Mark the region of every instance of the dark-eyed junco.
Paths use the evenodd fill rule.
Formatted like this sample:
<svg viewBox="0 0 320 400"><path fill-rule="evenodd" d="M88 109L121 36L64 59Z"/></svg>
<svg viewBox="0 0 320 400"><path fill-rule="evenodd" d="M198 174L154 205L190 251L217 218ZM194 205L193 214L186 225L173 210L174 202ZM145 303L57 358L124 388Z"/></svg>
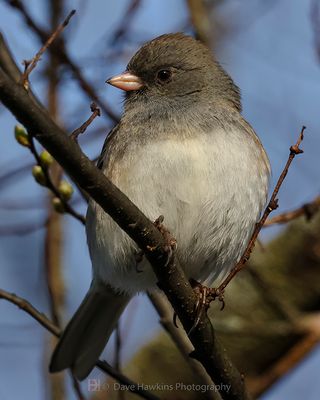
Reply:
<svg viewBox="0 0 320 400"><path fill-rule="evenodd" d="M120 122L110 133L106 140L98 165L110 180L122 190L152 221L163 214L165 224L177 241L177 256L188 277L210 285L218 277L226 274L242 255L266 201L270 170L268 158L256 134L241 115L241 104L239 90L230 77L213 58L209 50L199 42L188 36L178 33L163 35L147 43L133 56L125 72L108 80L108 83L125 91L126 95L123 115ZM133 295L140 291L149 291L156 288L156 278L150 265L145 258L137 265L135 244L95 202L91 201L88 208L86 229L93 270L92 284L84 300L68 325L52 357L50 371L58 371L70 367L77 378L82 379L88 375L106 344L122 312Z"/></svg>

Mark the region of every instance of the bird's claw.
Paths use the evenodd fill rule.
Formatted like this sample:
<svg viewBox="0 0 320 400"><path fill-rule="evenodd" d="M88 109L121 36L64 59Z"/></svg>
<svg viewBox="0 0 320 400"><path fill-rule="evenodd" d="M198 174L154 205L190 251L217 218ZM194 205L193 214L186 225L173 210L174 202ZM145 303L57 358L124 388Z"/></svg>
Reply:
<svg viewBox="0 0 320 400"><path fill-rule="evenodd" d="M165 249L168 254L168 257L165 266L168 266L171 260L173 255L177 248L177 242L175 238L171 235L169 230L163 225L164 217L165 216L161 215L154 221L154 226L160 231L164 238L165 242Z"/></svg>
<svg viewBox="0 0 320 400"><path fill-rule="evenodd" d="M224 293L218 291L214 288L209 288L192 279L190 282L197 295L197 299L195 307L195 317L194 322L191 328L188 333L189 336L198 325L202 315L204 311L206 312L210 306L211 302L218 298L222 305L220 310L223 310L225 306Z"/></svg>

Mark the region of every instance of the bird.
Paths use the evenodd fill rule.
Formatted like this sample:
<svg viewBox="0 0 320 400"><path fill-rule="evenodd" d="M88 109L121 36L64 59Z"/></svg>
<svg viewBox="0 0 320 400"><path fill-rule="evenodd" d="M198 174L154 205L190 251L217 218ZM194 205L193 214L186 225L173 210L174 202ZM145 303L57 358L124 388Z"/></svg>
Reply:
<svg viewBox="0 0 320 400"><path fill-rule="evenodd" d="M257 135L242 115L240 90L215 58L209 48L199 41L182 33L168 33L160 36L144 44L130 60L125 71L107 80L108 84L124 91L124 109L121 119L106 138L97 166L151 221L163 214L165 225L177 241L176 254L187 278L211 286L226 275L241 257L266 204L270 177L270 164L266 153ZM86 221L86 232L93 273L91 285L83 301L64 331L53 353L49 369L53 373L70 367L74 377L84 380L92 370L130 299L137 293L158 290L156 277L146 257L137 262L138 247L131 239L96 202L90 199Z"/></svg>

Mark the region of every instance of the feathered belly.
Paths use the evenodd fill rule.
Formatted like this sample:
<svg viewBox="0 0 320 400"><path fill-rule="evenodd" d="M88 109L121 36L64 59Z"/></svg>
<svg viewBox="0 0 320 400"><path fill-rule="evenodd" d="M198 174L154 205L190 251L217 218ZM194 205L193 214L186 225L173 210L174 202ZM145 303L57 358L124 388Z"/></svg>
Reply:
<svg viewBox="0 0 320 400"><path fill-rule="evenodd" d="M268 172L257 170L258 160L254 151L242 151L241 155L238 148L230 146L226 153L221 147L226 143L200 138L176 142L172 140L149 145L130 153L104 172L152 221L164 214L164 223L177 240L177 255L188 277L202 281L207 280L211 282L228 271L241 255L244 249L266 200L268 181ZM87 234L94 275L122 291L133 293L139 291L150 289L155 286L156 280L151 267L145 259L138 264L135 258L136 246L131 240L97 204L90 202L87 219Z"/></svg>

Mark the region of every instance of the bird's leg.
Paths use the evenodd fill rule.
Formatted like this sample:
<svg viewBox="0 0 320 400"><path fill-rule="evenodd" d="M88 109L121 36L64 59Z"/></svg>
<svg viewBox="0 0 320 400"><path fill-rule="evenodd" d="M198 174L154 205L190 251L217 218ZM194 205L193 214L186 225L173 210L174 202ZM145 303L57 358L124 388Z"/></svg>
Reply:
<svg viewBox="0 0 320 400"><path fill-rule="evenodd" d="M207 287L203 285L194 279L190 279L190 283L195 292L197 296L197 300L195 308L195 319L193 325L188 333L189 334L196 328L204 311L207 312L211 302L218 298L222 304L221 309L222 311L225 305L223 293L218 293L216 289Z"/></svg>
<svg viewBox="0 0 320 400"><path fill-rule="evenodd" d="M169 230L163 225L164 217L165 216L161 215L154 221L154 226L158 229L163 236L165 241L165 249L168 253L168 258L165 266L167 266L169 263L171 259L173 254L177 247L177 243L176 239L172 236Z"/></svg>
<svg viewBox="0 0 320 400"><path fill-rule="evenodd" d="M195 308L195 320L193 325L188 333L189 334L196 328L204 311L206 312L210 306L211 302L218 298L222 305L221 310L224 308L225 304L223 294L223 292L218 292L217 288L210 288L205 286L193 279L190 279L190 283L195 292L197 296L197 300ZM171 235L169 230L163 225L164 218L161 214L154 222L155 227L160 231L163 236L165 240L165 247L168 253L168 258L166 263L166 267L168 265L172 257L173 253L177 247L177 242L175 238ZM177 320L177 315L174 311L173 319L173 323L178 329Z"/></svg>
<svg viewBox="0 0 320 400"><path fill-rule="evenodd" d="M166 250L168 254L168 258L166 263L166 267L168 265L177 246L177 242L175 238L171 235L169 230L163 225L164 217L165 216L161 215L153 222L154 225L160 232L163 236L165 241L165 250ZM144 254L143 250L140 250L136 251L134 256L136 261L136 268L137 272L141 272L143 271L138 268L138 264L142 262Z"/></svg>
<svg viewBox="0 0 320 400"><path fill-rule="evenodd" d="M169 230L163 225L164 217L163 215L160 215L154 222L155 227L160 231L164 238L165 242L165 249L168 253L168 257L165 266L167 266L170 262L174 253L175 252L177 247L177 243L176 239L172 236ZM174 312L173 317L173 322L174 326L178 328L177 321L177 316L176 312Z"/></svg>
<svg viewBox="0 0 320 400"><path fill-rule="evenodd" d="M195 319L193 324L191 328L188 333L188 335L196 328L200 320L202 313L207 311L209 307L211 302L217 297L215 293L215 289L209 288L203 285L197 281L191 278L190 283L195 293L196 293L197 299L195 307ZM174 312L173 321L174 324L177 328L177 316Z"/></svg>

